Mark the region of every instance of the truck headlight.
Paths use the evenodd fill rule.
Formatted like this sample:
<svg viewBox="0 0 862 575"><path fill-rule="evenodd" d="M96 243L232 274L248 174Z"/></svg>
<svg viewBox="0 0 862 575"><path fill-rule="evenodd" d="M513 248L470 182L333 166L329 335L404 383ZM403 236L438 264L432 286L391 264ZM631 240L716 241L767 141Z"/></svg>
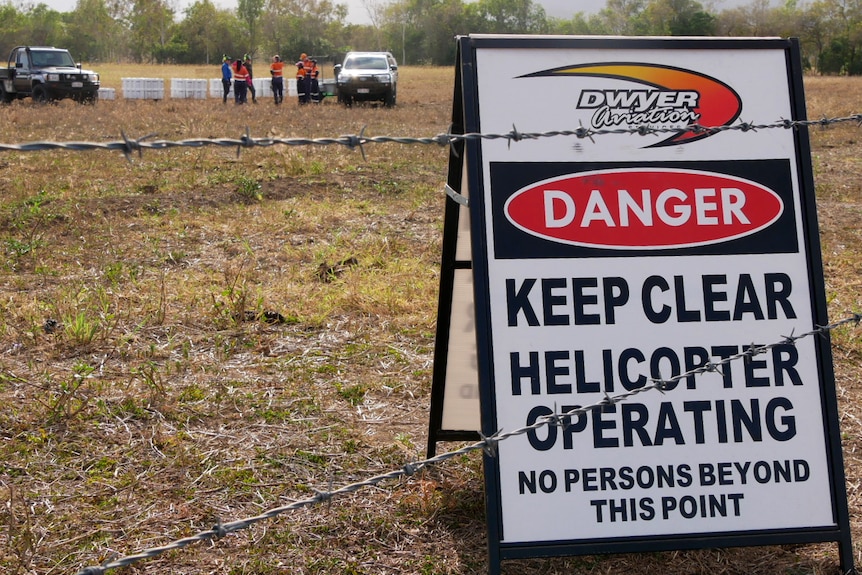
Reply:
<svg viewBox="0 0 862 575"><path fill-rule="evenodd" d="M49 73L47 76L47 80L50 82L58 82L60 78L58 73Z"/></svg>

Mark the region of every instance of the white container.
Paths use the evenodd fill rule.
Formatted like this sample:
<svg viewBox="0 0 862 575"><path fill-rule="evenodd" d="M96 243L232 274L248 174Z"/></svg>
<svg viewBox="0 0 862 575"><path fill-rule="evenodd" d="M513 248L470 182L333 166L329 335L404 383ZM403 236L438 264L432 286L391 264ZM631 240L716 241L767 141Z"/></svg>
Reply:
<svg viewBox="0 0 862 575"><path fill-rule="evenodd" d="M171 78L171 98L186 98L186 88L185 84L186 80L179 78Z"/></svg>
<svg viewBox="0 0 862 575"><path fill-rule="evenodd" d="M171 98L186 99L206 99L206 80L197 79L171 78Z"/></svg>
<svg viewBox="0 0 862 575"><path fill-rule="evenodd" d="M295 78L290 78L286 80L286 88L288 96L294 97L298 96L297 86L297 82Z"/></svg>
<svg viewBox="0 0 862 575"><path fill-rule="evenodd" d="M129 99L137 99L142 97L142 85L139 78L121 78L123 97Z"/></svg>
<svg viewBox="0 0 862 575"><path fill-rule="evenodd" d="M268 97L272 97L272 91L271 78L253 78L253 84L255 88L257 98Z"/></svg>
<svg viewBox="0 0 862 575"><path fill-rule="evenodd" d="M115 88L106 88L100 87L98 94L100 100L116 100Z"/></svg>
<svg viewBox="0 0 862 575"><path fill-rule="evenodd" d="M127 99L148 99L157 100L164 99L164 80L157 78L122 78L123 93L123 97Z"/></svg>
<svg viewBox="0 0 862 575"><path fill-rule="evenodd" d="M160 79L146 78L145 81L144 95L145 99L160 100L165 98L164 80Z"/></svg>

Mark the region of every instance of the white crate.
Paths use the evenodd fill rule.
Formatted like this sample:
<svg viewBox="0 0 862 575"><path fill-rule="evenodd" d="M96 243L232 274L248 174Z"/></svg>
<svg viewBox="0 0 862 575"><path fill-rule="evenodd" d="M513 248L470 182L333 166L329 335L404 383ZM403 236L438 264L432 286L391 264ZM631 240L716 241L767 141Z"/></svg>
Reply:
<svg viewBox="0 0 862 575"><path fill-rule="evenodd" d="M139 98L143 91L142 78L122 78L122 91L125 98Z"/></svg>
<svg viewBox="0 0 862 575"><path fill-rule="evenodd" d="M186 99L206 99L206 80L200 79L176 78L171 78L171 98Z"/></svg>
<svg viewBox="0 0 862 575"><path fill-rule="evenodd" d="M287 86L286 87L288 96L294 97L298 97L297 82L295 78L289 78L286 82Z"/></svg>
<svg viewBox="0 0 862 575"><path fill-rule="evenodd" d="M257 98L268 97L272 97L272 93L271 78L253 78L253 84L255 88Z"/></svg>
<svg viewBox="0 0 862 575"><path fill-rule="evenodd" d="M115 88L110 88L100 87L98 94L100 100L116 100Z"/></svg>
<svg viewBox="0 0 862 575"><path fill-rule="evenodd" d="M156 78L122 78L122 83L123 97L127 99L148 99L157 100L164 99L164 79Z"/></svg>

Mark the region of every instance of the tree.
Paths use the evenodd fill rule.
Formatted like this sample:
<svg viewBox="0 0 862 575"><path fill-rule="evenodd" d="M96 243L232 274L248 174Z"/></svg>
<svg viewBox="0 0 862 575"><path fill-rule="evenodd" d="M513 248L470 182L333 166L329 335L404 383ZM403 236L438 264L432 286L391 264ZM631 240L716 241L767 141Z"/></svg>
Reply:
<svg viewBox="0 0 862 575"><path fill-rule="evenodd" d="M376 51L382 51L381 36L381 30L385 15L386 9L386 4L381 0L361 0L362 5L369 17L374 32L376 43Z"/></svg>
<svg viewBox="0 0 862 575"><path fill-rule="evenodd" d="M549 33L565 35L587 35L591 33L592 28L589 21L582 12L574 14L570 20L553 18L549 18L548 23L549 29Z"/></svg>
<svg viewBox="0 0 862 575"><path fill-rule="evenodd" d="M173 23L173 10L167 5L166 0L134 0L131 12L129 16L130 24L132 57L137 61L151 62L155 60L164 61L164 50L171 38L171 27Z"/></svg>
<svg viewBox="0 0 862 575"><path fill-rule="evenodd" d="M41 3L33 7L25 13L25 17L29 20L28 31L29 29L29 38L28 43L34 45L45 45L47 46L64 44L65 38L65 27L60 13Z"/></svg>
<svg viewBox="0 0 862 575"><path fill-rule="evenodd" d="M715 30L715 17L705 11L700 3L695 0L652 0L646 7L640 16L643 32L652 35L689 36L708 36L713 34Z"/></svg>
<svg viewBox="0 0 862 575"><path fill-rule="evenodd" d="M455 53L455 35L479 31L470 28L464 3L460 0L404 0L397 4L390 5L386 12L386 22L385 37L387 49L396 53L400 47L412 63L422 63L451 65L454 61Z"/></svg>
<svg viewBox="0 0 862 575"><path fill-rule="evenodd" d="M273 52L281 55L286 62L298 60L301 53L322 57L331 55L344 50L343 42L346 36L344 29L344 21L347 15L346 5L335 4L329 0L269 0L264 13L263 35L266 48Z"/></svg>
<svg viewBox="0 0 862 575"><path fill-rule="evenodd" d="M264 6L265 0L238 0L237 13L241 21L245 24L248 36L247 37L248 52L253 55L256 51L258 46L258 23Z"/></svg>
<svg viewBox="0 0 862 575"><path fill-rule="evenodd" d="M833 25L828 18L827 10L822 2L816 2L809 7L803 10L798 19L800 26L800 41L809 66L817 64L821 59L827 43L832 34Z"/></svg>
<svg viewBox="0 0 862 575"><path fill-rule="evenodd" d="M6 59L10 52L15 46L27 43L28 33L28 22L24 15L9 3L4 4L0 4L0 49L2 52L0 55L5 65Z"/></svg>
<svg viewBox="0 0 862 575"><path fill-rule="evenodd" d="M477 26L476 32L489 33L539 33L546 32L548 27L547 20L544 8L535 4L530 0L478 0L478 2L469 4L466 7L471 24Z"/></svg>
<svg viewBox="0 0 862 575"><path fill-rule="evenodd" d="M830 29L823 42L823 48L818 55L817 64L819 69L825 73L862 74L862 0L822 0L813 4L811 9L815 10L824 15Z"/></svg>
<svg viewBox="0 0 862 575"><path fill-rule="evenodd" d="M83 60L113 60L119 58L123 48L121 40L123 36L121 23L114 19L111 15L105 0L78 0L75 10L68 17L68 38L65 44L75 56Z"/></svg>
<svg viewBox="0 0 862 575"><path fill-rule="evenodd" d="M601 30L597 30L596 33L616 35L633 35L639 33L637 26L641 15L645 7L645 0L607 0L605 8L600 11L599 18L595 23L601 25Z"/></svg>
<svg viewBox="0 0 862 575"><path fill-rule="evenodd" d="M185 63L220 63L223 55L238 57L242 55L245 43L243 39L242 24L231 10L217 8L210 0L198 0L185 10L185 17L177 26L175 32L175 42L186 45L187 49L179 61Z"/></svg>

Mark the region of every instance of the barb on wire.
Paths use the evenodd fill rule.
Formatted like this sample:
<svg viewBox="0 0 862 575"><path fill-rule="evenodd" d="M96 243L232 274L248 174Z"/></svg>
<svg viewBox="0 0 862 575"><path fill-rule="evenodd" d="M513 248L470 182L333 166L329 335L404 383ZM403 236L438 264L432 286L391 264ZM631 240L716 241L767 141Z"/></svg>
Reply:
<svg viewBox="0 0 862 575"><path fill-rule="evenodd" d="M784 336L782 340L771 344L758 346L753 344L737 354L725 357L717 362L710 362L669 379L653 380L642 387L612 396L606 392L601 400L593 404L558 413L555 406L554 413L540 417L532 424L507 432L499 430L490 436L480 433L481 440L458 449L427 459L406 464L401 468L335 489L331 485L327 491L314 490L314 497L271 509L259 515L223 524L219 518L213 528L185 538L174 541L164 546L148 549L137 554L124 557L96 566L84 567L76 575L103 575L107 570L127 566L141 560L155 557L168 551L185 547L191 543L222 538L231 533L248 528L261 521L275 517L285 512L330 501L337 496L353 493L363 488L374 486L385 481L412 476L426 467L481 449L487 457L497 457L499 443L513 437L526 434L545 426L566 426L573 416L600 410L631 398L639 394L655 390L663 393L674 389L674 384L692 376L713 372L720 372L720 367L745 358L749 358L754 354L764 353L791 340L793 345L800 339L816 335L823 336L840 327L851 324L858 326L862 320L862 314L855 313L850 316L825 326L818 326L797 336Z"/></svg>
<svg viewBox="0 0 862 575"><path fill-rule="evenodd" d="M480 140L506 140L509 146L514 142L564 136L572 136L595 143L595 136L630 134L645 136L692 132L697 134L708 133L713 134L726 131L738 131L745 132L779 128L790 129L812 126L828 127L832 125L851 122L862 126L862 114L854 114L849 116L816 120L795 120L781 119L772 123L758 124L747 122L718 126L703 126L697 123L681 127L660 128L647 125L643 125L626 128L600 129L581 126L573 130L558 130L542 132L523 132L514 127L508 133L473 133L457 134L447 133L429 137L383 136L366 136L364 126L358 135L343 135L337 138L253 138L248 127L240 138L198 138L173 141L169 140L148 140L153 134L132 140L122 131L120 141L94 142L76 141L66 142L40 141L18 144L0 143L0 152L7 151L31 152L63 149L79 151L106 150L118 150L129 159L135 150L140 156L144 149L165 149L177 147L193 147L198 148L206 146L236 147L239 152L242 148L267 147L279 145L290 146L340 145L352 149L359 148L366 160L364 145L388 143L451 146L458 142Z"/></svg>

